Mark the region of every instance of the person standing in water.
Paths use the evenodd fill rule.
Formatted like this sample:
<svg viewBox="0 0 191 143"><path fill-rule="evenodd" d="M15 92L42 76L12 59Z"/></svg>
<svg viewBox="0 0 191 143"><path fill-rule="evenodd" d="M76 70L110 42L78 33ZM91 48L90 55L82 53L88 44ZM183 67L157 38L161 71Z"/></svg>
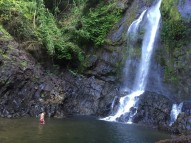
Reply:
<svg viewBox="0 0 191 143"><path fill-rule="evenodd" d="M42 112L40 115L40 120L39 120L41 125L45 124L44 115L45 117L45 112Z"/></svg>

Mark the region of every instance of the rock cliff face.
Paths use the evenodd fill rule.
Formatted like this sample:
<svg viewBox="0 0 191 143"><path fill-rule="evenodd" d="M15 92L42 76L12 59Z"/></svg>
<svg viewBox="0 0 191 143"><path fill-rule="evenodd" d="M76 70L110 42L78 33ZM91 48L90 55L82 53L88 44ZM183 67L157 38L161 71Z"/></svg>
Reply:
<svg viewBox="0 0 191 143"><path fill-rule="evenodd" d="M50 116L55 115L57 111L57 108L59 112L59 105L65 97L63 89L62 90L63 82L57 77L53 76L49 76L44 73L45 72L40 65L37 64L35 60L31 55L24 51L20 49L18 44L13 40L6 40L3 38L5 33L3 33L0 38L1 51L0 54L1 63L0 68L0 117L18 117L28 115L32 116L36 116L42 111L46 108Z"/></svg>
<svg viewBox="0 0 191 143"><path fill-rule="evenodd" d="M47 73L47 71L43 69L33 57L25 51L20 49L18 43L11 39L7 40L4 39L6 33L2 33L0 39L1 50L0 53L0 103L0 116L4 117L37 116L41 111L46 111L50 117L52 116L56 116L60 117L69 114L92 115L103 116L109 113L111 104L115 96L119 94L118 91L118 85L102 80L97 79L93 76L88 77L84 77L79 75L75 75L67 71L61 73L63 74L56 76L56 75Z"/></svg>
<svg viewBox="0 0 191 143"><path fill-rule="evenodd" d="M191 68L191 44L189 40L187 40L189 41L188 44L184 45L186 46L181 49L185 51L183 52L179 55L177 59L177 63L181 63L180 64L182 67L180 73L179 72L178 76L180 80L179 85L179 91L178 91L180 95L184 97L188 100L190 100L191 98L191 72L190 74ZM189 28L186 29L187 32L191 33L190 30L191 32L190 26L191 28L191 1L189 0L179 0L178 6L177 6L179 11L181 15L181 17L185 22L186 26L187 24ZM187 35L188 39L190 39L191 38L191 34L189 34ZM175 66L175 70L179 68Z"/></svg>
<svg viewBox="0 0 191 143"><path fill-rule="evenodd" d="M107 82L102 80L97 79L93 76L89 77L90 78L78 76L75 77L70 74L65 74L64 76L64 80L67 83L65 88L65 92L67 96L63 102L63 111L65 111L65 113L72 114L89 115L104 116L108 115L111 109L111 105L113 100L114 100L115 96L119 95L119 91L118 86Z"/></svg>

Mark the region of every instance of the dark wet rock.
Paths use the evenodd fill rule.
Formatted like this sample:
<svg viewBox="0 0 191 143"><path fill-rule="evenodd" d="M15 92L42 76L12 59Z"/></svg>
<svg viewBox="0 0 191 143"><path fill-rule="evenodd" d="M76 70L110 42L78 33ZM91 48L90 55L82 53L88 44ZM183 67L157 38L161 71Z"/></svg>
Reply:
<svg viewBox="0 0 191 143"><path fill-rule="evenodd" d="M190 102L183 102L182 112L179 114L176 120L172 125L172 126L169 125L170 119L170 113L172 109L173 100L168 100L170 99L160 94L149 92L145 92L142 96L141 94L138 104L137 114L133 117L133 122L136 123L153 127L170 132L174 134L191 134L191 107Z"/></svg>
<svg viewBox="0 0 191 143"><path fill-rule="evenodd" d="M0 55L0 67L3 63L3 59Z"/></svg>
<svg viewBox="0 0 191 143"><path fill-rule="evenodd" d="M9 118L13 117L28 116L38 116L40 112L45 111L49 117L61 117L69 114L92 115L100 116L104 116L108 115L111 111L112 102L117 94L118 96L118 85L110 82L116 81L114 67L106 64L106 60L110 60L104 56L105 61L99 63L98 66L95 66L95 75L88 75L88 77L78 75L68 71L67 70L58 75L53 74L49 74L30 54L20 48L19 47L18 43L12 40L10 41L0 41L1 46L0 57L0 116ZM93 55L90 66L94 67L97 62L97 57Z"/></svg>
<svg viewBox="0 0 191 143"><path fill-rule="evenodd" d="M190 143L191 141L191 136L190 135L188 136L182 136L171 139L162 140L155 143Z"/></svg>
<svg viewBox="0 0 191 143"><path fill-rule="evenodd" d="M115 72L111 65L106 64L108 63L103 62L99 62L99 63L95 69L95 72L99 75L105 75L110 73L114 73Z"/></svg>
<svg viewBox="0 0 191 143"><path fill-rule="evenodd" d="M6 117L11 118L9 117L32 116L38 116L39 113L45 110L52 116L56 115L56 110L60 110L62 108L57 108L64 98L64 93L62 88L63 82L56 77L44 74L44 71L41 66L36 64L36 62L31 55L22 50L18 48L18 44L13 41L0 41L2 48L0 55L1 59L0 70L0 117Z"/></svg>
<svg viewBox="0 0 191 143"><path fill-rule="evenodd" d="M191 106L190 102L183 102L182 112L178 115L177 119L173 125L171 127L171 132L178 134L191 134Z"/></svg>
<svg viewBox="0 0 191 143"><path fill-rule="evenodd" d="M118 25L118 29L111 35L111 39L113 43L118 43L116 42L121 43L118 41L122 40L124 39L122 39L124 34L126 34L124 32L125 28L126 30L127 28L125 24L126 18L124 17Z"/></svg>
<svg viewBox="0 0 191 143"><path fill-rule="evenodd" d="M138 104L137 114L134 116L133 121L134 122L139 124L146 125L154 127L163 128L161 129L168 128L170 118L170 114L172 106L172 102L166 97L162 95L160 95L156 93L149 92L145 92L140 97Z"/></svg>
<svg viewBox="0 0 191 143"><path fill-rule="evenodd" d="M118 7L124 11L125 10L130 6L133 1L134 0L124 0L126 1L122 0L119 0L118 3Z"/></svg>
<svg viewBox="0 0 191 143"><path fill-rule="evenodd" d="M90 69L94 67L95 66L98 59L96 55L90 55L88 56L87 57L88 64L87 62L86 66L89 70Z"/></svg>
<svg viewBox="0 0 191 143"><path fill-rule="evenodd" d="M191 0L180 0L178 5L178 9L182 17L188 20L191 18L191 4L190 6Z"/></svg>
<svg viewBox="0 0 191 143"><path fill-rule="evenodd" d="M111 105L114 98L118 93L117 86L111 84L102 80L97 79L93 76L88 78L79 76L75 76L69 73L64 78L65 81L68 82L67 87L65 87L65 92L67 96L63 102L63 109L66 114L71 114L90 115L103 116L108 115L111 109Z"/></svg>
<svg viewBox="0 0 191 143"><path fill-rule="evenodd" d="M189 101L184 101L183 103L182 112L183 112L188 115L191 115L191 102Z"/></svg>
<svg viewBox="0 0 191 143"><path fill-rule="evenodd" d="M120 78L118 74L120 68L119 67L122 63L122 57L120 56L122 47L118 48L120 47L114 49L114 47L112 46L105 46L105 47L98 51L97 51L96 55L99 55L96 57L92 57L92 62L88 65L90 65L88 69L85 74L91 77L92 76L93 76L97 79L103 80L103 81L107 82L111 82L115 83L119 81L119 77Z"/></svg>

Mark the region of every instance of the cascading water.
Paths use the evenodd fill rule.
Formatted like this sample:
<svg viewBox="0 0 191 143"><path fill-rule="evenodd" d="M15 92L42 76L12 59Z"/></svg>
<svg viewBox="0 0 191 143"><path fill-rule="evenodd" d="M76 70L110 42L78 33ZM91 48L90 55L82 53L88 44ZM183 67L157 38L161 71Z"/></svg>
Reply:
<svg viewBox="0 0 191 143"><path fill-rule="evenodd" d="M131 69L132 62L131 58L132 60L132 55L131 55L134 50L132 42L133 44L137 39L138 32L139 28L139 26L141 22L142 21L146 11L145 9L141 14L138 19L133 22L128 29L127 34L127 46L128 44L130 51L129 49L128 55L128 59L126 59L125 66L123 70L123 73L124 79L128 79L129 75L129 69ZM128 80L124 80L124 84L123 91L128 92L130 91L130 87L128 87Z"/></svg>
<svg viewBox="0 0 191 143"><path fill-rule="evenodd" d="M139 26L141 22L142 21L146 11L145 9L141 14L138 19L133 22L128 29L127 33L128 34L126 35L131 37L131 39L135 39L137 37L137 33L139 28Z"/></svg>
<svg viewBox="0 0 191 143"><path fill-rule="evenodd" d="M170 116L171 117L170 124L169 123L170 127L176 120L179 114L182 110L183 103L182 101L179 105L177 104L173 104Z"/></svg>
<svg viewBox="0 0 191 143"><path fill-rule="evenodd" d="M135 80L132 92L124 97L120 98L120 103L119 108L116 114L112 116L112 115L103 119L104 120L110 121L114 121L118 120L122 117L125 116L125 118L128 118L128 123L131 123L132 118L136 112L132 113L130 111L132 107L136 108L136 103L138 100L138 96L139 96L144 93L145 87L147 82L147 78L151 59L154 47L154 44L159 26L159 24L161 16L160 11L159 9L161 4L161 0L159 0L156 5L155 5L147 10L143 11L139 18L132 23L129 28L128 31L127 35L130 36L134 36L133 38L129 38L134 40L134 37L137 36L138 32L137 32L143 19L146 20L145 27L145 32L142 45L142 52L141 59L138 70ZM128 67L125 68L126 72L128 72ZM128 63L130 62L125 62Z"/></svg>
<svg viewBox="0 0 191 143"><path fill-rule="evenodd" d="M111 107L112 112L113 111L114 105L116 101L117 97L118 96L115 96L112 102Z"/></svg>

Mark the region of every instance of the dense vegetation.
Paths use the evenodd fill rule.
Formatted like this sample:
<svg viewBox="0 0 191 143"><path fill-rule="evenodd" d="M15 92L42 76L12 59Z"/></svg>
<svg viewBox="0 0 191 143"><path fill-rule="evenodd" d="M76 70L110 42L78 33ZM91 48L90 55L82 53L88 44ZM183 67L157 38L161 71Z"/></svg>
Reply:
<svg viewBox="0 0 191 143"><path fill-rule="evenodd" d="M191 33L191 29L188 25L183 19L180 14L177 7L178 1L170 0L163 0L162 3L161 9L162 15L162 22L161 39L164 47L161 53L160 61L161 63L165 68L165 80L169 82L177 83L180 81L181 73L184 72L184 68L186 68L186 64L185 61L189 61L189 60L184 58L190 58L188 57L191 51L186 49L187 44L188 44Z"/></svg>
<svg viewBox="0 0 191 143"><path fill-rule="evenodd" d="M108 1L104 1L76 0L12 0L0 0L0 24L4 26L7 31L19 42L23 44L26 49L32 49L39 48L46 51L47 55L55 61L56 61L60 64L70 63L72 67L84 66L84 62L85 56L84 51L88 50L89 46L96 48L98 48L103 45L108 32L121 17L121 11L116 5L117 1L113 0L109 2Z"/></svg>

